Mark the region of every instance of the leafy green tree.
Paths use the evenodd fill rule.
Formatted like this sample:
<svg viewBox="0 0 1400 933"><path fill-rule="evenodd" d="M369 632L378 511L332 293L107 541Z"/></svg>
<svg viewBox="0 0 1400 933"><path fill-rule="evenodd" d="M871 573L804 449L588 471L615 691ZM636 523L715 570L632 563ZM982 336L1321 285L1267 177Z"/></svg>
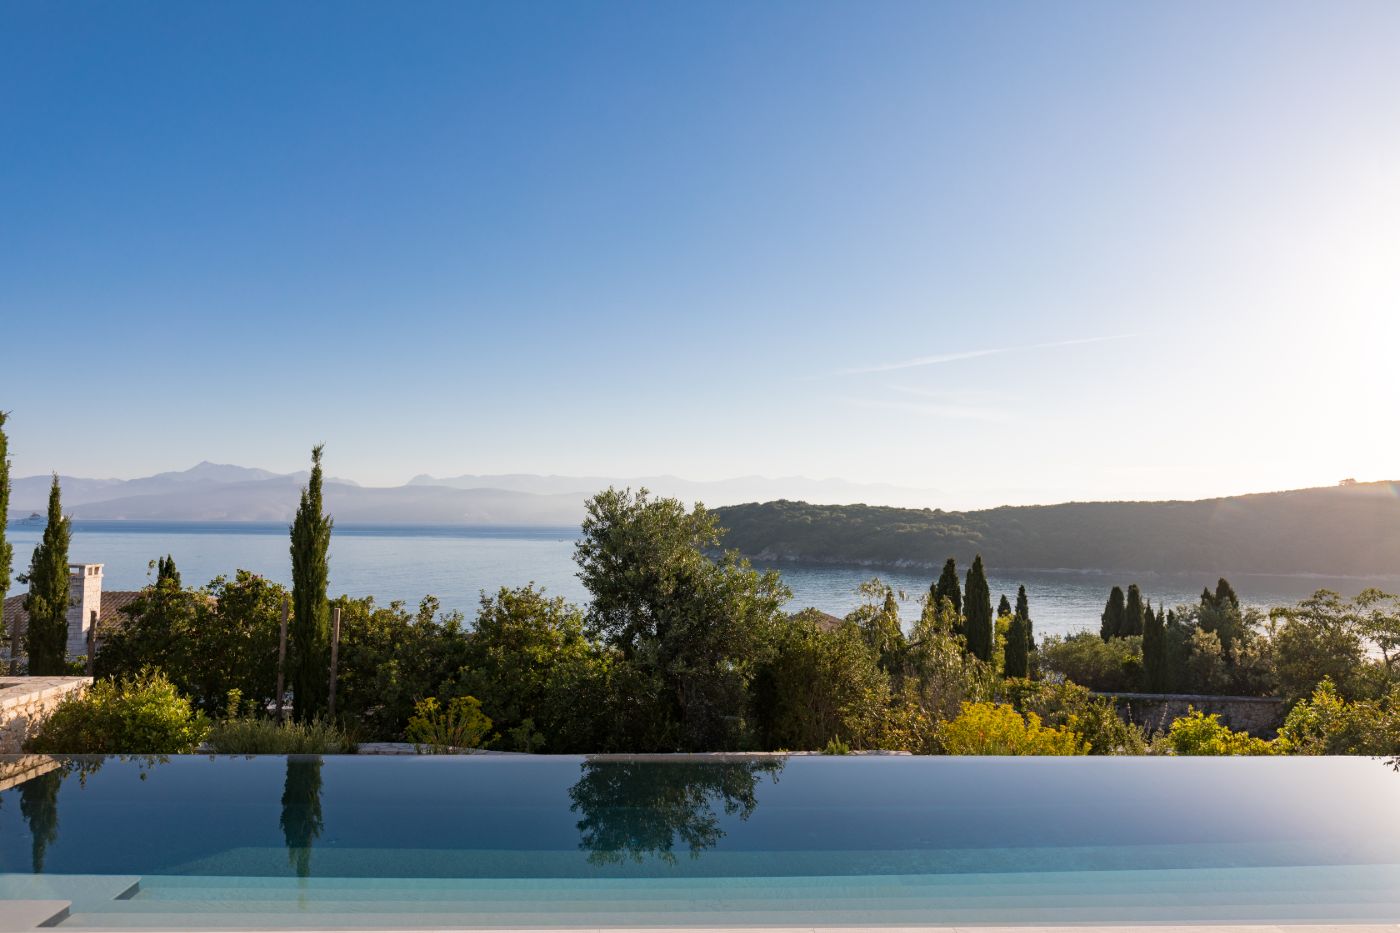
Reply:
<svg viewBox="0 0 1400 933"><path fill-rule="evenodd" d="M857 625L847 624L829 632L819 627L813 619L800 613L785 628L772 659L765 665L755 684L755 701L760 745L770 749L817 750L836 738L855 748L876 748L890 697L889 679L878 663L878 657Z"/></svg>
<svg viewBox="0 0 1400 933"><path fill-rule="evenodd" d="M0 411L0 638L4 638L9 631L4 624L4 601L10 588L13 565L13 547L8 541L6 535L11 487L10 475L11 463L8 453L8 438L4 427L10 412ZM11 640L11 651L10 674L17 673L16 650L19 646L17 637Z"/></svg>
<svg viewBox="0 0 1400 933"><path fill-rule="evenodd" d="M398 600L382 607L371 597L355 598L340 596L332 604L341 610L340 670L337 689L337 718L367 741L399 741L418 701L433 695L444 701L469 692L470 687L462 682L469 668L469 636L460 613L439 614L438 600L427 596L413 612Z"/></svg>
<svg viewBox="0 0 1400 933"><path fill-rule="evenodd" d="M290 685L293 692L293 718L301 723L315 718L326 708L329 684L329 649L328 552L333 522L323 511L322 445L316 445L311 453L313 463L308 484L302 491L299 507L290 530L292 569L292 618L289 632L290 652Z"/></svg>
<svg viewBox="0 0 1400 933"><path fill-rule="evenodd" d="M907 646L900 619L898 602L894 590L877 578L861 583L859 590L866 602L847 615L845 621L859 629L877 660L882 670L898 676L902 670L904 653Z"/></svg>
<svg viewBox="0 0 1400 933"><path fill-rule="evenodd" d="M1131 584L1128 589L1126 596L1121 626L1119 634L1124 635L1142 635L1144 622L1144 606L1139 585Z"/></svg>
<svg viewBox="0 0 1400 933"><path fill-rule="evenodd" d="M1357 677L1365 658L1365 649L1355 618L1354 607L1336 593L1328 590L1321 590L1292 607L1275 608L1271 614L1271 633L1279 691L1286 699L1295 700L1308 696L1324 678L1329 679L1343 696L1350 696L1356 691Z"/></svg>
<svg viewBox="0 0 1400 933"><path fill-rule="evenodd" d="M1389 594L1375 588L1366 588L1353 601L1357 620L1361 634L1380 656L1388 679L1394 679L1396 662L1400 653L1400 596Z"/></svg>
<svg viewBox="0 0 1400 933"><path fill-rule="evenodd" d="M1104 641L1090 632L1083 632L1066 637L1048 636L1042 641L1038 654L1041 666L1048 672L1100 692L1133 692L1140 687L1142 672L1142 654L1141 639L1133 635Z"/></svg>
<svg viewBox="0 0 1400 933"><path fill-rule="evenodd" d="M207 713L238 712L224 709L231 690L255 705L263 708L274 698L281 605L287 594L283 587L242 569L231 580L220 576L198 591L180 588L177 574L167 573L143 590L140 596L123 610L124 620L108 633L95 659L95 674L100 677L134 677L148 664L160 671L199 709Z"/></svg>
<svg viewBox="0 0 1400 933"><path fill-rule="evenodd" d="M572 745L562 727L572 718L568 708L575 702L568 673L590 662L596 649L585 636L583 611L558 597L551 598L532 585L516 589L501 588L494 596L482 596L479 613L467 647L467 663L462 680L466 690L481 700L483 709L496 725L502 748L519 751L555 751Z"/></svg>
<svg viewBox="0 0 1400 933"><path fill-rule="evenodd" d="M1124 593L1120 587L1114 586L1111 591L1107 604L1101 618L1101 625L1100 636L1106 642L1113 638L1119 637L1125 634L1123 630L1124 620L1126 610Z"/></svg>
<svg viewBox="0 0 1400 933"><path fill-rule="evenodd" d="M1206 714L1188 706L1188 714L1173 721L1166 736L1166 744L1173 754L1186 756L1259 755L1277 754L1278 749L1270 742L1254 737L1243 731L1233 731L1219 721L1218 714Z"/></svg>
<svg viewBox="0 0 1400 933"><path fill-rule="evenodd" d="M1142 636L1144 689L1150 693L1168 693L1170 675L1167 648L1164 608L1154 613L1149 603L1144 612L1144 624Z"/></svg>
<svg viewBox="0 0 1400 933"><path fill-rule="evenodd" d="M676 499L652 499L645 489L636 494L610 488L589 500L576 555L581 579L593 598L588 617L589 630L641 672L660 683L670 709L666 716L682 750L741 748L750 732L747 714L749 684L758 666L770 655L779 625L787 620L780 608L791 595L775 573L759 573L733 553L710 557L721 536L714 517L698 504L692 512Z"/></svg>
<svg viewBox="0 0 1400 933"><path fill-rule="evenodd" d="M30 587L23 605L29 617L25 641L29 674L34 675L53 675L65 673L66 667L70 576L68 566L68 551L71 533L71 521L62 513L59 477L54 473L49 497L47 523L41 540L34 550L29 570L21 580Z"/></svg>
<svg viewBox="0 0 1400 933"><path fill-rule="evenodd" d="M980 554L975 557L972 567L968 571L965 590L965 613L968 650L972 655L985 662L991 662L994 645L994 626L990 590L985 575Z"/></svg>
<svg viewBox="0 0 1400 933"><path fill-rule="evenodd" d="M1065 728L1078 734L1089 745L1089 755L1139 755L1147 752L1147 743L1143 730L1120 717L1111 698L1094 696L1086 687L1069 682L1038 681L1006 681L1004 687L1008 701L1022 714L1035 712L1046 726Z"/></svg>
<svg viewBox="0 0 1400 933"><path fill-rule="evenodd" d="M954 557L946 560L939 578L932 587L931 596L932 605L938 607L945 598L950 601L956 613L962 614L963 602L961 587Z"/></svg>

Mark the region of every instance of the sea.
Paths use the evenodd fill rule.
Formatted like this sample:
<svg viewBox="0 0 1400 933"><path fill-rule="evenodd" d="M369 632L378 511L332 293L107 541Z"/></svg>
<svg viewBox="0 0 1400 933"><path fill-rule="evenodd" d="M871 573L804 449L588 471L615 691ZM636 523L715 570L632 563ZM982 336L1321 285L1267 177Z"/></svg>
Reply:
<svg viewBox="0 0 1400 933"><path fill-rule="evenodd" d="M578 528L458 528L434 526L336 525L330 551L330 588L333 595L374 596L381 605L398 599L415 608L424 595L436 596L442 609L473 616L483 593L532 583L569 600L585 604L589 596L578 578L574 555ZM75 520L69 554L71 562L103 563L105 590L140 589L152 579L151 563L159 556L173 555L186 585L199 585L242 568L286 585L290 583L288 526L284 523L196 523ZM1018 585L1025 585L1037 636L1095 630L1111 587L1137 583L1153 605L1194 603L1203 587L1214 587L1217 574L1108 573L1091 571L1009 571L987 568L994 603L1003 593L1014 602ZM901 595L901 615L909 623L919 616L918 598L927 592L938 571L783 563L759 566L778 571L793 594L790 612L810 606L841 617L862 603L859 584L877 576ZM1309 576L1231 575L1230 580L1245 602L1263 607L1293 603L1324 587L1351 596L1368 586L1400 591L1400 578L1372 579ZM6 536L13 543L16 575L24 569L43 529L39 522L10 523ZM23 590L12 582L11 596Z"/></svg>

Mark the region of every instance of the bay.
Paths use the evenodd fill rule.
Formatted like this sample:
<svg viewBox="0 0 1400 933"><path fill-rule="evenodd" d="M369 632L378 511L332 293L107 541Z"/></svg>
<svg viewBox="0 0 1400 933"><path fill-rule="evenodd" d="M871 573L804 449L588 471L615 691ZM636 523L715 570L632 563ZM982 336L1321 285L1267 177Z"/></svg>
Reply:
<svg viewBox="0 0 1400 933"><path fill-rule="evenodd" d="M438 597L442 609L473 615L482 592L533 583L579 604L588 601L573 560L577 528L458 528L434 526L335 526L330 563L331 593L375 597L381 604L400 599L414 607L426 594ZM199 585L242 568L284 584L290 583L287 525L280 523L177 523L76 521L70 552L72 562L104 563L104 587L109 590L140 589L151 580L150 562L161 555L173 555L187 585ZM1195 602L1203 586L1215 587L1214 574L1130 574L1066 571L1003 572L990 566L989 580L994 601L1003 593L1014 602L1017 585L1026 585L1037 635L1064 634L1096 628L1110 587L1137 582L1154 605ZM900 612L907 621L918 617L918 597L925 593L937 572L791 563L771 565L794 593L789 611L811 606L841 617L862 602L856 588L875 575L905 593ZM1323 587L1351 596L1370 584L1400 590L1400 581L1302 576L1238 575L1230 580L1245 601L1262 606L1292 603ZM17 573L24 568L42 532L41 524L21 522L9 525Z"/></svg>

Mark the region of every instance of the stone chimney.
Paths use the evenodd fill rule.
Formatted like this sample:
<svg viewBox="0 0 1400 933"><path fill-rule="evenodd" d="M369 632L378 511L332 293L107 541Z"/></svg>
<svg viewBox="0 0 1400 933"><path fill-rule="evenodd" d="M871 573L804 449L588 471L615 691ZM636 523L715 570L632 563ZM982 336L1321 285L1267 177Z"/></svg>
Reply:
<svg viewBox="0 0 1400 933"><path fill-rule="evenodd" d="M101 615L103 564L69 564L70 590L69 595L67 653L70 658L85 658L87 650L86 644L89 631Z"/></svg>

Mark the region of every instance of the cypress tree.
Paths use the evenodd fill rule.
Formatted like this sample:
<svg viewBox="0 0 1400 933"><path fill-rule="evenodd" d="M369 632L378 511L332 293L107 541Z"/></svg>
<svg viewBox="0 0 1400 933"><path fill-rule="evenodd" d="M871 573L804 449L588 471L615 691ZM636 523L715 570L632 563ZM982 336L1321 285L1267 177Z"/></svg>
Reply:
<svg viewBox="0 0 1400 933"><path fill-rule="evenodd" d="M1012 609L1010 601L1006 595L1002 594L998 605L997 614L998 618L1012 615Z"/></svg>
<svg viewBox="0 0 1400 933"><path fill-rule="evenodd" d="M963 606L963 600L957 572L955 559L950 557L946 560L941 574L932 591L934 605L938 607L945 598L951 601L954 610L960 614Z"/></svg>
<svg viewBox="0 0 1400 933"><path fill-rule="evenodd" d="M333 522L323 511L321 458L324 445L317 445L312 452L313 465L307 487L302 490L299 507L290 530L293 586L292 599L293 612L289 627L290 667L289 683L293 692L293 717L298 721L310 721L323 711L327 703L329 657L328 550Z"/></svg>
<svg viewBox="0 0 1400 933"><path fill-rule="evenodd" d="M978 554L966 577L964 608L966 634L969 652L984 662L991 662L994 642L994 623L989 585L985 576L982 559Z"/></svg>
<svg viewBox="0 0 1400 933"><path fill-rule="evenodd" d="M155 583L157 587L165 587L177 590L182 588L180 575L171 554L157 560L157 575Z"/></svg>
<svg viewBox="0 0 1400 933"><path fill-rule="evenodd" d="M1144 619L1143 612L1143 603L1139 586L1131 583L1127 592L1121 626L1118 633L1122 636L1142 635Z"/></svg>
<svg viewBox="0 0 1400 933"><path fill-rule="evenodd" d="M1115 585L1111 591L1109 599L1101 618L1101 638L1106 642L1115 637L1119 637L1122 633L1122 628L1125 611L1125 598L1122 589Z"/></svg>
<svg viewBox="0 0 1400 933"><path fill-rule="evenodd" d="M1222 577L1218 581L1216 591L1214 595L1214 603L1217 608L1224 609L1239 609L1239 599L1228 580Z"/></svg>
<svg viewBox="0 0 1400 933"><path fill-rule="evenodd" d="M10 478L11 463L8 456L8 439L4 428L9 412L0 411L0 638L5 638L9 633L4 624L4 600L10 587L13 561L13 548L6 538L6 528L11 487ZM18 638L14 637L10 640L11 650L10 674L17 673L17 651L19 647Z"/></svg>
<svg viewBox="0 0 1400 933"><path fill-rule="evenodd" d="M29 570L23 579L30 589L23 605L29 617L28 628L24 639L30 675L55 675L65 673L67 652L69 589L68 551L72 524L62 513L59 477L54 473L49 497L47 523L42 538L33 553Z"/></svg>
<svg viewBox="0 0 1400 933"><path fill-rule="evenodd" d="M1018 613L1011 616L1004 653L1004 676L1011 678L1025 678L1029 676L1029 658L1028 641L1026 633L1027 618Z"/></svg>
<svg viewBox="0 0 1400 933"><path fill-rule="evenodd" d="M1033 631L1033 625L1029 614L1027 593L1023 584L1018 589L1018 593L1015 608L1015 614L1023 618L1028 651L1034 651L1036 646Z"/></svg>
<svg viewBox="0 0 1400 933"><path fill-rule="evenodd" d="M1143 638L1143 675L1145 691L1151 693L1166 693L1168 686L1168 663L1166 655L1165 607L1161 607L1155 615L1149 603L1144 613Z"/></svg>

